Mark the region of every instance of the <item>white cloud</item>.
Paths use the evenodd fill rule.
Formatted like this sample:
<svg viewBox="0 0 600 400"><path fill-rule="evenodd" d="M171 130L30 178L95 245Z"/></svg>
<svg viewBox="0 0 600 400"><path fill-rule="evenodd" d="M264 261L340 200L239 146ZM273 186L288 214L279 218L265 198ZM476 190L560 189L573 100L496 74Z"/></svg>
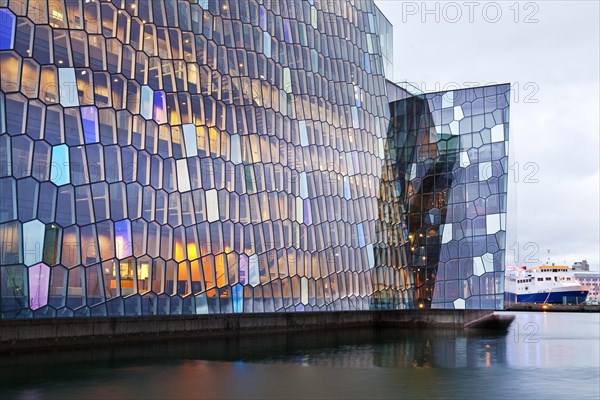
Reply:
<svg viewBox="0 0 600 400"><path fill-rule="evenodd" d="M599 77L600 43L599 2L535 2L537 23L522 23L534 9L521 10L516 24L511 2L498 2L502 8L502 17L498 23L487 22L475 8L473 23L469 23L465 7L460 22L448 23L440 10L440 22L436 24L434 14L425 15L427 21L423 23L422 2L406 2L385 0L376 2L394 26L394 75L397 80L408 80L427 91L443 90L444 86L452 88L476 82L480 84L513 82L510 132L512 147L511 162L519 163L519 181L517 185L517 220L514 235L523 255L525 243L534 243L538 248L538 260L546 262L548 248L553 262L569 264L586 257L593 269L599 269L599 182L600 84ZM414 16L404 12L409 3L419 8ZM522 182L526 176L540 181L536 183ZM431 11L437 3L426 3ZM447 2L439 2L441 11Z"/></svg>

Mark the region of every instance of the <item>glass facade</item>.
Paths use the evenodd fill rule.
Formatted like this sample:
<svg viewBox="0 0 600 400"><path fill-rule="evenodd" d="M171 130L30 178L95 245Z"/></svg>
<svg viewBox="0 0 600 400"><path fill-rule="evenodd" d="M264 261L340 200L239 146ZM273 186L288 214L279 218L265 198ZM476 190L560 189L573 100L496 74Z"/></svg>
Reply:
<svg viewBox="0 0 600 400"><path fill-rule="evenodd" d="M58 0L29 2L0 0L0 67L3 71L0 98L0 240L2 244L0 275L0 305L2 318L73 316L98 316L369 309L371 286L370 264L377 211L378 178L383 162L383 142L389 115L377 23L381 18L372 1L351 2L222 0L218 1L85 1Z"/></svg>
<svg viewBox="0 0 600 400"><path fill-rule="evenodd" d="M383 308L399 308L502 309L504 293L504 266L508 172L509 84L418 95L405 94L404 98L391 103L391 117L385 151L386 157L381 179L377 246L375 250L374 303Z"/></svg>
<svg viewBox="0 0 600 400"><path fill-rule="evenodd" d="M508 125L504 86L461 92L408 97L390 105L386 87L392 75L392 26L370 0L354 1L285 0L49 1L0 0L0 318L115 316L350 310L416 307L422 298L426 276L414 270L435 271L442 285L425 282L432 292L430 306L456 308L495 308L499 303L487 300L501 291L495 280L502 272L503 184L506 153L503 146ZM391 253L406 251L410 233L426 233L435 227L440 244L427 243L426 250L436 254L425 265L405 252L401 262L390 261ZM480 244L483 230L486 240L497 239L497 248L487 245L485 253L456 253L459 241ZM452 263L469 259L477 279L463 294L463 275ZM467 175L441 183L434 176L464 171ZM429 138L405 124L428 124ZM486 180L469 175L475 169L496 174ZM433 165L423 158L425 142L431 146ZM434 180L429 190L427 195L416 181ZM400 140L403 132L418 138L415 143ZM439 198L436 213L425 197Z"/></svg>

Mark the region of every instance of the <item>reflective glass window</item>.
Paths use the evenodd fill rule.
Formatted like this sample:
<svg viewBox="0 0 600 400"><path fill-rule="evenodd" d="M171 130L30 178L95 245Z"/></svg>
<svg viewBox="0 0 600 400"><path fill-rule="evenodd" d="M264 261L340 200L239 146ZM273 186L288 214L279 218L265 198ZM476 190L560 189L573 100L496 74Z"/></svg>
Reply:
<svg viewBox="0 0 600 400"><path fill-rule="evenodd" d="M11 11L3 7L0 11L0 21L3 21L0 25L0 50L8 50L13 48L15 39L16 17Z"/></svg>
<svg viewBox="0 0 600 400"><path fill-rule="evenodd" d="M132 256L132 249L133 245L131 233L131 224L130 220L126 219L125 220L115 221L114 226L115 243L116 257L119 259L123 259Z"/></svg>
<svg viewBox="0 0 600 400"><path fill-rule="evenodd" d="M147 119L152 119L153 109L154 94L151 88L147 86L142 86L141 91L141 100L140 113L143 117Z"/></svg>
<svg viewBox="0 0 600 400"><path fill-rule="evenodd" d="M69 167L69 148L65 145L59 145L52 148L52 162L51 173L50 180L58 186L64 185L70 182Z"/></svg>

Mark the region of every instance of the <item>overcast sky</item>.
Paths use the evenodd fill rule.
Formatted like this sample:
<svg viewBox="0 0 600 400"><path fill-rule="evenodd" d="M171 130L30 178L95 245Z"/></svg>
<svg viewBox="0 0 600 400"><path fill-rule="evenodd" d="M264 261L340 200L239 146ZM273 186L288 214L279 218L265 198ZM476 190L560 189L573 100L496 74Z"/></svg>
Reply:
<svg viewBox="0 0 600 400"><path fill-rule="evenodd" d="M519 249L517 264L532 266L547 262L549 249L551 262L569 265L586 257L593 270L599 270L599 208L600 88L599 84L600 10L598 1L554 1L520 2L472 2L426 2L427 14L422 1L375 0L377 4L394 26L394 80L412 82L427 92L479 84L512 83L510 134L512 145L510 159L514 170L520 172L510 177L516 188L516 225L507 244L507 263L516 258L514 250Z"/></svg>

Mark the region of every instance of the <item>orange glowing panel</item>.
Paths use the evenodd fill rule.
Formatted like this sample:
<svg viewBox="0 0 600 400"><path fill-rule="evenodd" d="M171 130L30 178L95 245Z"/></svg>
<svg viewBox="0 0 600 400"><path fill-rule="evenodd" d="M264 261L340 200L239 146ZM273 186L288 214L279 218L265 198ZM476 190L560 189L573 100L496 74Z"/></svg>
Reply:
<svg viewBox="0 0 600 400"><path fill-rule="evenodd" d="M187 258L190 260L194 260L198 258L199 256L197 247L195 243L188 243L187 246Z"/></svg>

